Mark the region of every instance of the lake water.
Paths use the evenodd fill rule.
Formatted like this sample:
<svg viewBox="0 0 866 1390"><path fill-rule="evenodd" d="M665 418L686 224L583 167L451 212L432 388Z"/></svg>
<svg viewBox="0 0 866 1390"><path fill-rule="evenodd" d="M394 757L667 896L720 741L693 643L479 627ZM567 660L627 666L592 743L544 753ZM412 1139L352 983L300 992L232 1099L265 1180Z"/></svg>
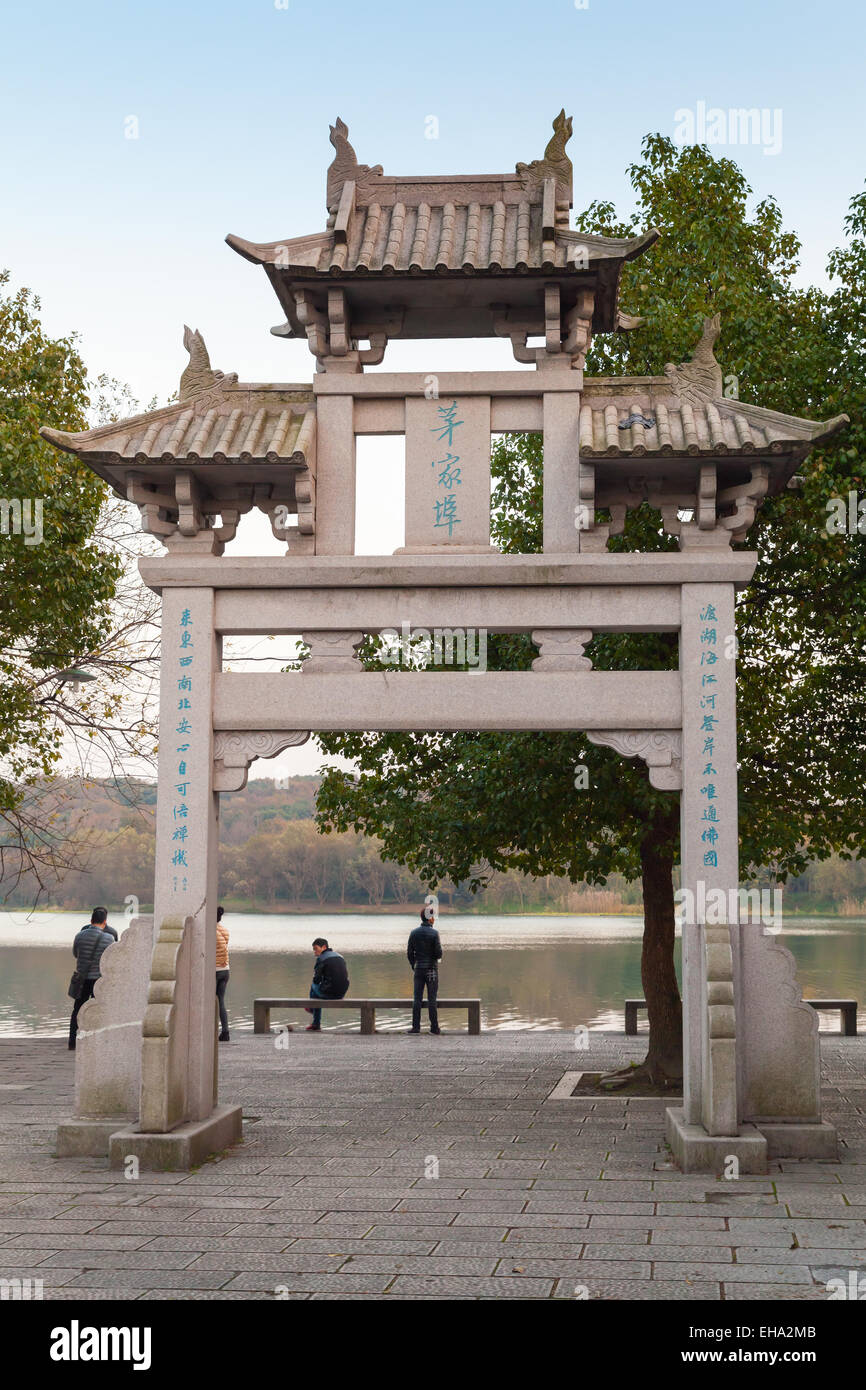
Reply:
<svg viewBox="0 0 866 1390"><path fill-rule="evenodd" d="M440 969L440 994L482 997L484 1027L492 1029L573 1029L580 1025L603 1029L623 1029L623 999L640 996L641 917L446 915L439 921L445 956ZM352 994L405 997L411 990L411 974L404 951L408 932L417 922L413 915L233 915L225 918L231 934L231 973L227 1001L232 1024L252 1024L252 999L258 995L307 994L312 972L311 940L322 935L348 958ZM73 965L70 944L86 913L0 913L0 1035L59 1035L67 1030L70 1004L65 993ZM866 1023L866 919L799 918L779 936L796 956L806 997L845 996L861 1000L861 1027ZM377 1027L385 1030L406 1028L408 1015L377 1015ZM349 1011L330 1024L325 1011L323 1024L338 1029L356 1029L359 1017ZM463 1014L444 1014L445 1028L466 1027ZM274 1017L305 1025L308 1016L300 1012L292 1019L283 1013ZM837 1013L822 1019L822 1025L839 1028ZM125 924L121 915L108 919L120 930Z"/></svg>

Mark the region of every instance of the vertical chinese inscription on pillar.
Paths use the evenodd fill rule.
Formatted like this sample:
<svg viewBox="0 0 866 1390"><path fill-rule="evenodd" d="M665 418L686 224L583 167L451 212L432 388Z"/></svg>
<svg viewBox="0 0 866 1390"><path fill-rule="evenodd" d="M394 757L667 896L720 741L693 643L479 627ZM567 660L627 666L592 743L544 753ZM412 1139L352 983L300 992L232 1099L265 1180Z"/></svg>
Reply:
<svg viewBox="0 0 866 1390"><path fill-rule="evenodd" d="M195 697L192 669L195 657L195 644L192 619L189 609L181 611L179 628L173 635L172 652L177 692L177 718L173 729L174 751L171 768L174 774L171 835L169 843L169 870L173 893L186 893L188 889L188 842L195 839L191 832L189 805L191 780L188 757Z"/></svg>
<svg viewBox="0 0 866 1390"><path fill-rule="evenodd" d="M406 551L434 551L442 545L476 551L489 550L490 478L490 397L444 398L436 399L408 398L406 408Z"/></svg>
<svg viewBox="0 0 866 1390"><path fill-rule="evenodd" d="M699 786L701 811L700 838L704 847L702 861L704 868L718 869L720 832L724 829L728 830L718 812L718 788L715 780L719 775L715 762L719 715L716 710L718 678L714 669L720 659L716 607L708 602L699 612L700 668L699 708L692 712L702 738L701 780Z"/></svg>

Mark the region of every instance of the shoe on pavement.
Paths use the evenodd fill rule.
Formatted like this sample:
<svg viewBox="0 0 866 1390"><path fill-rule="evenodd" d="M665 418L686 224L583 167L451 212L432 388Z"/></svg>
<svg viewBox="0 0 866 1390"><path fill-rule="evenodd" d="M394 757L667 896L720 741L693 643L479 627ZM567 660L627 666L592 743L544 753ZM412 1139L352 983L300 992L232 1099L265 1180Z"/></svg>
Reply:
<svg viewBox="0 0 866 1390"><path fill-rule="evenodd" d="M226 1042L230 1041L230 1035L227 1031L226 1033L221 1033L218 1038L218 1042Z"/></svg>
<svg viewBox="0 0 866 1390"><path fill-rule="evenodd" d="M410 1035L419 1035L421 1031L420 1029L411 1028L406 1032Z"/></svg>
<svg viewBox="0 0 866 1390"><path fill-rule="evenodd" d="M319 1025L311 1024L306 1027L305 1031L321 1031L321 1026Z"/></svg>

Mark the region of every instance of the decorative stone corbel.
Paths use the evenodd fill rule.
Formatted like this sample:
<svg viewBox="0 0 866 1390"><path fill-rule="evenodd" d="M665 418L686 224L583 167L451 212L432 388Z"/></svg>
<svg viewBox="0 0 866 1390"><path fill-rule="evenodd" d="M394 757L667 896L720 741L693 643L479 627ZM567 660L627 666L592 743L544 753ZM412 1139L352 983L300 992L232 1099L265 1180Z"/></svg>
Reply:
<svg viewBox="0 0 866 1390"><path fill-rule="evenodd" d="M316 309L311 290L295 290L294 296L297 318L306 335L310 350L319 361L330 355L328 332L329 325L326 317Z"/></svg>
<svg viewBox="0 0 866 1390"><path fill-rule="evenodd" d="M345 356L355 345L352 341L345 292L341 287L330 287L328 291L328 331L330 355Z"/></svg>
<svg viewBox="0 0 866 1390"><path fill-rule="evenodd" d="M579 460L578 468L579 518L579 550L593 553L606 551L608 538L613 534L620 534L624 530L627 508L626 504L614 503L606 504L612 519L606 523L596 522L596 467L594 463Z"/></svg>
<svg viewBox="0 0 866 1390"><path fill-rule="evenodd" d="M561 311L560 288L555 283L544 286L544 306L537 318L527 317L525 312L515 316L506 304L491 304L493 330L496 336L509 338L515 360L521 363L580 371L583 367L590 340L592 311L586 312L586 298L592 299L592 291L583 291L575 305L563 315ZM544 346L528 347L528 337L544 334Z"/></svg>
<svg viewBox="0 0 866 1390"><path fill-rule="evenodd" d="M250 510L256 501L256 489L251 487L239 487L233 490L231 497L220 500L206 496L198 480L189 470L177 469L167 485L151 484L135 473L128 474L126 484L127 499L139 507L143 530L158 537L170 552L187 552L222 555L226 544L234 538L241 515ZM221 525L214 526L215 515L221 516Z"/></svg>
<svg viewBox="0 0 866 1390"><path fill-rule="evenodd" d="M682 734L678 731L639 731L609 731L588 733L588 738L593 744L610 747L626 758L640 757L648 764L650 785L662 791L674 791L682 789Z"/></svg>
<svg viewBox="0 0 866 1390"><path fill-rule="evenodd" d="M593 636L592 631L587 629L546 629L532 631L531 636L533 642L539 649L539 656L532 661L532 671L572 671L592 669L592 660L584 654L584 648Z"/></svg>
<svg viewBox="0 0 866 1390"><path fill-rule="evenodd" d="M729 532L731 541L742 541L755 518L756 512L767 492L769 484L769 468L766 463L752 464L750 480L747 484L722 489L718 496L719 505L734 503L734 510L731 515L719 517L718 526Z"/></svg>
<svg viewBox="0 0 866 1390"><path fill-rule="evenodd" d="M589 289L580 289L576 302L563 317L564 338L561 349L569 355L572 368L578 367L582 369L591 343L594 306L594 292Z"/></svg>
<svg viewBox="0 0 866 1390"><path fill-rule="evenodd" d="M309 738L311 734L307 731L267 732L230 732L220 731L214 734L213 754L214 762L213 789L220 792L237 791L246 787L249 767L252 761L258 758L270 758L290 747L303 745Z"/></svg>

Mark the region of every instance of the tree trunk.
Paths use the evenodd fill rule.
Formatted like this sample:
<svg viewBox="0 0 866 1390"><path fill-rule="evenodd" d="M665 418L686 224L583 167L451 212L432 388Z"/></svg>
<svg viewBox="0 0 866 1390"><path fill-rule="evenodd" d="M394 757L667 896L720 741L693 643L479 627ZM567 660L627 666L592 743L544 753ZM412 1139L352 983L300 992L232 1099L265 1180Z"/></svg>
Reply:
<svg viewBox="0 0 866 1390"><path fill-rule="evenodd" d="M641 964L641 978L648 1009L650 1032L648 1052L642 1067L653 1081L680 1080L683 1074L682 1051L682 1006L674 962L675 923L672 875L678 804L675 800L670 810L655 815L641 844L644 927Z"/></svg>

